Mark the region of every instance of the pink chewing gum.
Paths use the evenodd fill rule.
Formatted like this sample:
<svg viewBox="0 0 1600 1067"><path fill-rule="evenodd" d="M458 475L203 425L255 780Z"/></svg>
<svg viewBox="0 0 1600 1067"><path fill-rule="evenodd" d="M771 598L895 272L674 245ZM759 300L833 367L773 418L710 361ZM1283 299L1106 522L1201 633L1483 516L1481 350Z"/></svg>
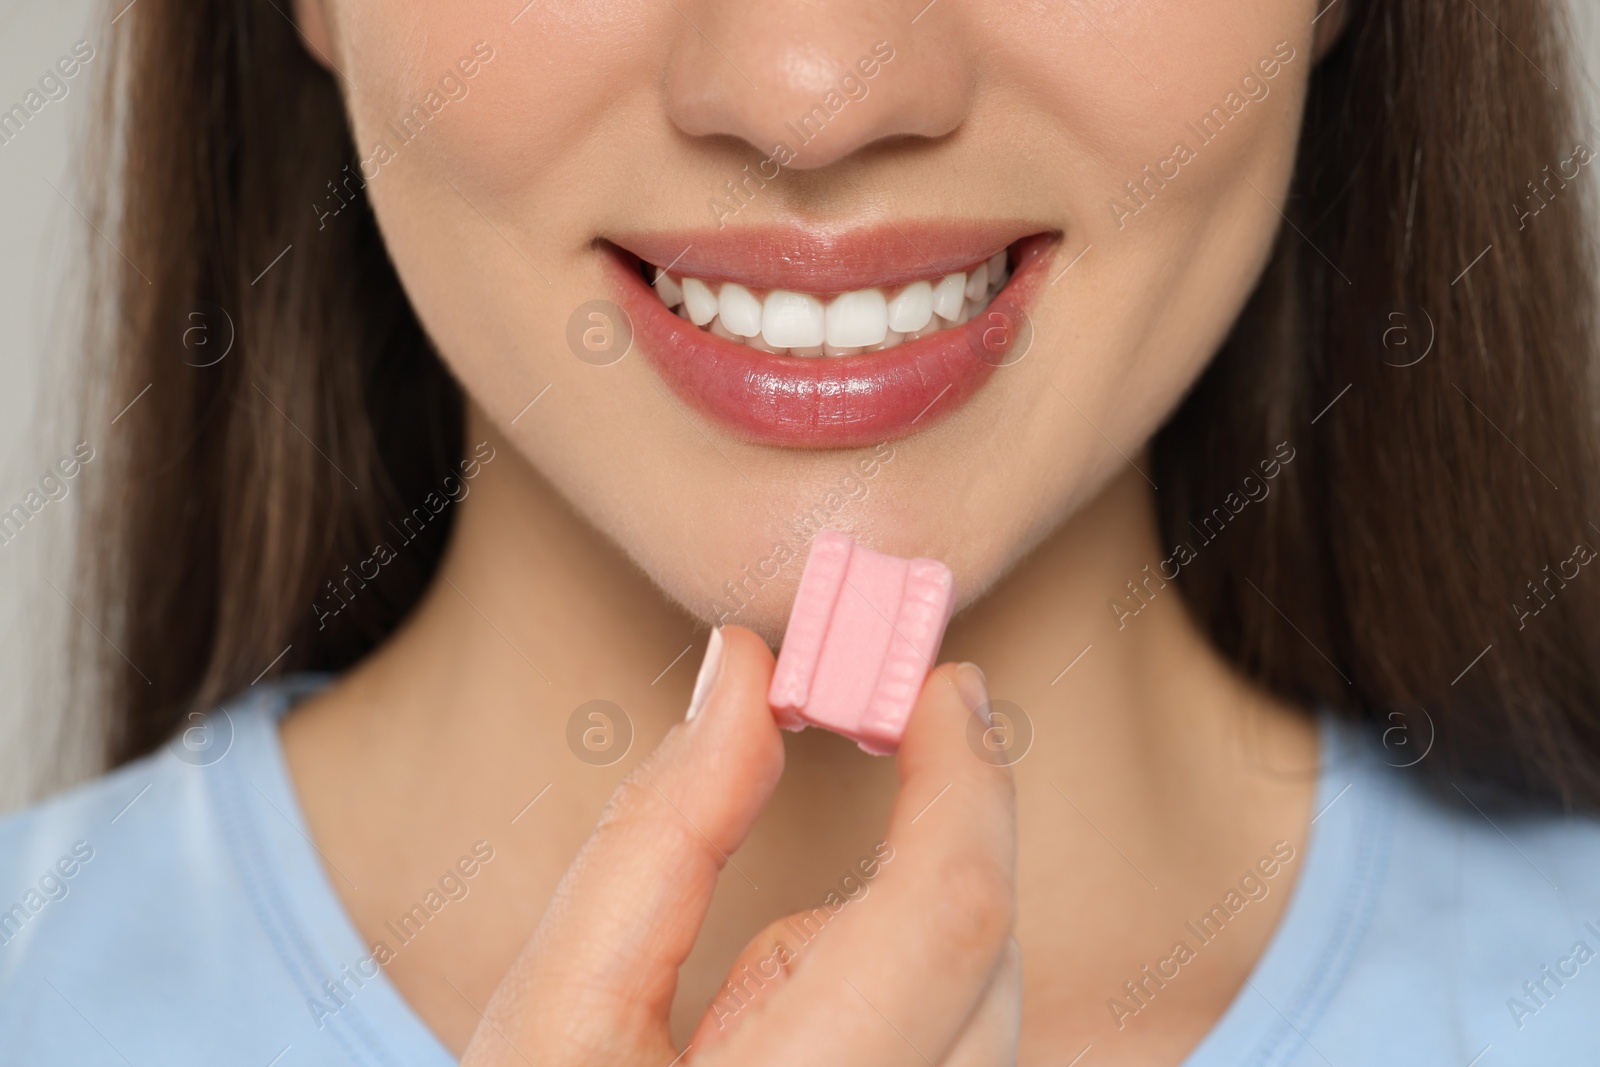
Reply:
<svg viewBox="0 0 1600 1067"><path fill-rule="evenodd" d="M846 535L825 529L814 537L768 693L780 726L794 731L813 724L853 739L864 750L877 756L895 753L925 677L932 668L953 608L953 580L950 570L938 560L898 558L859 547Z"/></svg>

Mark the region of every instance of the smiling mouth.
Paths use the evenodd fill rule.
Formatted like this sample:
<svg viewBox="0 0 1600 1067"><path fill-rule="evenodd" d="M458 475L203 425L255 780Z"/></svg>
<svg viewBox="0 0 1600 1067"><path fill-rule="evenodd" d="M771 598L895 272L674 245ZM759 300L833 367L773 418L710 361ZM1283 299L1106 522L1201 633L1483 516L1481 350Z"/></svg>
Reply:
<svg viewBox="0 0 1600 1067"><path fill-rule="evenodd" d="M892 287L868 287L835 294L799 292L782 289L753 289L737 282L718 282L670 272L641 262L641 269L664 306L712 335L770 354L804 358L847 357L887 350L967 323L987 308L1010 278L1008 249L968 268Z"/></svg>
<svg viewBox="0 0 1600 1067"><path fill-rule="evenodd" d="M793 226L609 236L598 242L617 298L631 320L643 353L663 382L684 402L735 435L761 444L810 448L860 447L920 432L970 400L996 369L1020 359L1032 330L1025 310L1040 289L1062 234L1021 223L908 222L832 233Z"/></svg>

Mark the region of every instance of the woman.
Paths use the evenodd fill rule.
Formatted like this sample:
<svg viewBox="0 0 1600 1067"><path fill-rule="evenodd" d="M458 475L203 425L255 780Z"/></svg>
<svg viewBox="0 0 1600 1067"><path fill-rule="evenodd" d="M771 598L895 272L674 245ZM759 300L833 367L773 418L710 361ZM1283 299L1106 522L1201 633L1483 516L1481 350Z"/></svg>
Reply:
<svg viewBox="0 0 1600 1067"><path fill-rule="evenodd" d="M1532 0L1012 5L966 0L921 4L190 2L143 0L116 19L125 142L107 273L117 310L87 436L105 459L86 570L113 772L4 823L0 1030L17 1062L1099 1064L1544 1063L1591 1048L1600 989L1600 695L1592 321L1588 163L1556 12ZM952 567L961 606L893 761L818 731L781 735L765 695L807 547L821 528Z"/></svg>

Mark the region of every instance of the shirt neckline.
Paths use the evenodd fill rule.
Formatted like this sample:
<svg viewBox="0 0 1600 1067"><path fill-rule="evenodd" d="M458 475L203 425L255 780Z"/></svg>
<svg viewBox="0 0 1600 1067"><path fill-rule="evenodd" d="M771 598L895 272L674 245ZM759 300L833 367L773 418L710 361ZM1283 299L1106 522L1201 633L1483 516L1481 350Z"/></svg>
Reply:
<svg viewBox="0 0 1600 1067"><path fill-rule="evenodd" d="M287 764L279 728L280 719L299 701L331 683L329 675L299 674L275 684L250 705L229 717L241 760L234 764L234 773L218 778L218 806L228 845L241 872L249 902L293 984L305 999L307 1014L356 1064L405 1067L444 1067L457 1062L373 958L372 950L350 916L313 840Z"/></svg>
<svg viewBox="0 0 1600 1067"><path fill-rule="evenodd" d="M1229 1007L1182 1063L1182 1067L1258 1067L1295 1062L1306 1045L1320 1058L1309 1037L1342 984L1369 925L1387 869L1393 830L1395 797L1391 783L1375 771L1371 742L1362 726L1322 709L1318 712L1319 764L1312 820L1303 851L1303 865L1277 928Z"/></svg>
<svg viewBox="0 0 1600 1067"><path fill-rule="evenodd" d="M1182 1062L1181 1067L1264 1067L1293 1060L1338 990L1370 922L1388 862L1396 801L1391 787L1371 766L1374 756L1363 728L1324 709L1317 712L1318 768L1312 821L1288 904L1267 945L1229 1006ZM371 955L323 864L309 831L284 755L278 723L297 701L329 685L332 675L298 673L276 683L262 695L254 721L264 736L243 748L254 753L233 807L255 814L229 834L251 887L252 904L275 941L294 981L309 997L328 998L319 981L339 978L338 970ZM348 1016L349 1025L334 1034L349 1051L364 1051L355 1061L436 1067L456 1061L379 967L334 1017Z"/></svg>

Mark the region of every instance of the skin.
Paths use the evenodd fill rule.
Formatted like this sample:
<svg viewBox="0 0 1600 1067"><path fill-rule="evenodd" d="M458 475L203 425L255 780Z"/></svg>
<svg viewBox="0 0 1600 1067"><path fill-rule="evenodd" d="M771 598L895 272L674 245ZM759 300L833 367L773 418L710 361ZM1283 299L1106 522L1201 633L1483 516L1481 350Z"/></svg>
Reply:
<svg viewBox="0 0 1600 1067"><path fill-rule="evenodd" d="M533 4L512 25L504 4L303 0L294 9L309 50L339 77L361 156L479 40L495 52L421 137L399 149L366 188L412 303L469 397L467 443L494 451L454 510L457 527L436 582L407 624L372 656L284 722L289 766L332 881L364 939L375 943L478 840L495 856L384 968L422 1020L469 1062L668 1062L694 1037L688 1062L1061 1063L1092 1043L1096 1063L1177 1063L1217 1021L1271 937L1303 862L1317 759L1313 721L1250 684L1215 653L1170 584L1122 626L1106 604L1172 550L1159 542L1143 447L1214 352L1265 265L1291 172L1305 81L1343 11L1313 22L1318 5L1082 1L1031 13L1000 3L942 0L911 24L919 4ZM792 220L834 226L962 216L1025 218L1064 233L1059 268L1084 254L1033 306L1034 348L952 416L892 444L894 457L828 523L883 551L945 559L963 599L942 654L982 665L989 693L1022 707L1036 735L1025 760L1001 772L972 757L955 668L931 676L900 759L869 759L835 736L778 733L760 698L801 567L797 558L725 627L721 679L702 717L680 726L723 583L759 559L869 451L797 451L740 443L667 394L641 358L598 369L573 357L564 340L569 311L607 293L593 239L610 231L707 226L706 201L879 39L893 42L897 58L733 224ZM723 1028L709 1005L729 970L769 953L777 919L815 906L881 840L896 856L787 973ZM1137 1014L1117 1021L1108 1005L1281 840L1296 851L1269 887ZM1214 106L1281 40L1296 56L1147 206L1120 223L1107 204ZM627 756L605 768L574 760L565 730L575 707L599 697L623 707L634 734Z"/></svg>

